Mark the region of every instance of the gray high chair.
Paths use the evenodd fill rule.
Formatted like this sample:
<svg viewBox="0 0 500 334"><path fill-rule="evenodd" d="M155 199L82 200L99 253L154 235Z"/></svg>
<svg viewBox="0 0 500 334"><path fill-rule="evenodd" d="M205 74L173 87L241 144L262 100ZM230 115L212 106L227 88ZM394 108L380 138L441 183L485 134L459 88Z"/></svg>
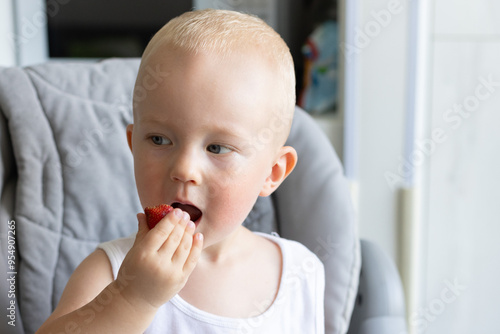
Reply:
<svg viewBox="0 0 500 334"><path fill-rule="evenodd" d="M136 229L136 213L142 211L136 194L131 153L126 143L125 126L132 121L131 97L139 62L135 59L112 59L97 63L51 63L25 68L0 68L0 142L1 152L0 175L1 202L0 211L1 252L0 271L0 307L3 311L0 323L0 333L33 333L52 312L73 270L100 242L129 235ZM393 264L374 244L358 240L354 214L347 185L340 162L326 137L306 113L297 109L288 143L296 148L300 160L295 170L271 197L259 199L245 222L250 229L266 232L276 231L283 237L300 241L316 253L325 265L326 280L325 303L325 326L327 334L401 334L406 332L404 302L400 280ZM151 73L151 80L161 80ZM136 93L147 94L147 90Z"/></svg>

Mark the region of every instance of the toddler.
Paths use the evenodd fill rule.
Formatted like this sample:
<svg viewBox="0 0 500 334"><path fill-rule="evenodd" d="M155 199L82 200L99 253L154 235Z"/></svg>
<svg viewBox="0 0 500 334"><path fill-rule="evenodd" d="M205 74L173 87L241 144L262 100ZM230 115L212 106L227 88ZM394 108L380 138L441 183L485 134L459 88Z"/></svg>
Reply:
<svg viewBox="0 0 500 334"><path fill-rule="evenodd" d="M186 13L170 21L152 38L143 55L134 92L134 123L127 127L128 142L133 155L137 190L143 208L165 203L175 208L152 229L148 228L144 213L138 213L138 232L131 237L103 243L79 265L71 277L57 307L38 332L43 333L285 333L313 334L324 333L323 305L324 275L321 261L301 244L271 235L251 232L241 225L259 196L269 196L293 170L297 160L296 150L285 144L291 125L295 101L295 80L292 59L287 46L277 33L257 17L230 11L204 10Z"/></svg>

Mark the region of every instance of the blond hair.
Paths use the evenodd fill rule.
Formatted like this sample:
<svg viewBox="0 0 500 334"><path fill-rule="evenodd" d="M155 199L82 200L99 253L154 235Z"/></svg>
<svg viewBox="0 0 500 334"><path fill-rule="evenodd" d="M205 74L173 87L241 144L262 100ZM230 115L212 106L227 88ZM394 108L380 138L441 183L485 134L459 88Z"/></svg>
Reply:
<svg viewBox="0 0 500 334"><path fill-rule="evenodd" d="M295 76L292 56L287 45L278 33L258 17L234 11L207 9L205 10L187 12L171 20L156 33L145 49L142 60L140 71L149 57L157 52L165 46L195 54L201 51L215 54L223 58L237 51L253 50L258 49L259 54L271 61L273 68L276 68L282 91L280 105L284 108L277 112L282 116L290 120L286 123L291 123L296 100L295 91Z"/></svg>

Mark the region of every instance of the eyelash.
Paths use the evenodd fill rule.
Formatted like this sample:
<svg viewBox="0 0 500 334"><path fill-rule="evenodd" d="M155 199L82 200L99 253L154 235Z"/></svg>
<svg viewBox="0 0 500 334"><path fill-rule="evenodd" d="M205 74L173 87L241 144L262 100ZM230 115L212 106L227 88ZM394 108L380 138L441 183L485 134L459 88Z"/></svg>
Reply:
<svg viewBox="0 0 500 334"><path fill-rule="evenodd" d="M232 152L233 151L229 148L222 145L216 144L211 144L209 145L208 145L206 149L211 153L218 154L223 154ZM216 153L209 150L210 147L215 147L216 145L219 149L223 149L227 150L227 152L221 153L220 152Z"/></svg>
<svg viewBox="0 0 500 334"><path fill-rule="evenodd" d="M219 155L220 154L224 154L229 153L233 151L232 149L222 145L218 144L211 144L207 146L206 150L211 153ZM167 145L171 143L170 140L164 137L157 135L152 135L154 136L150 136L150 139L153 144L153 145L158 146ZM219 148L219 152L214 152L210 150L210 148L214 148L215 147ZM170 142L166 144L164 143L159 143L156 141L166 141ZM220 152L222 149L222 151L226 150L226 152Z"/></svg>
<svg viewBox="0 0 500 334"><path fill-rule="evenodd" d="M161 141L166 140L171 141L166 138L161 136L155 135L154 135L150 137L150 139L154 145L159 146L164 145L166 144L161 143L157 143L155 139L159 139Z"/></svg>

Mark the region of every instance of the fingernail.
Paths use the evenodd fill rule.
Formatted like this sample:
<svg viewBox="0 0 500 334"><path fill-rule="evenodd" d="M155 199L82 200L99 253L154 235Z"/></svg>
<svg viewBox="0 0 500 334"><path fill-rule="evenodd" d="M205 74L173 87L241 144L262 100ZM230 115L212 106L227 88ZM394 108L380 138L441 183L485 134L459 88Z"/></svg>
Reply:
<svg viewBox="0 0 500 334"><path fill-rule="evenodd" d="M200 241L204 240L202 239L204 238L202 233L198 233L197 235L196 233L196 239Z"/></svg>
<svg viewBox="0 0 500 334"><path fill-rule="evenodd" d="M196 226L195 225L192 221L189 221L187 225L187 227L191 229L195 229Z"/></svg>
<svg viewBox="0 0 500 334"><path fill-rule="evenodd" d="M179 217L179 218L183 217L184 213L182 210L176 208L175 210L174 208L174 212L175 216Z"/></svg>
<svg viewBox="0 0 500 334"><path fill-rule="evenodd" d="M188 213L184 212L183 213L183 219L188 220L189 222L190 218L190 217Z"/></svg>

